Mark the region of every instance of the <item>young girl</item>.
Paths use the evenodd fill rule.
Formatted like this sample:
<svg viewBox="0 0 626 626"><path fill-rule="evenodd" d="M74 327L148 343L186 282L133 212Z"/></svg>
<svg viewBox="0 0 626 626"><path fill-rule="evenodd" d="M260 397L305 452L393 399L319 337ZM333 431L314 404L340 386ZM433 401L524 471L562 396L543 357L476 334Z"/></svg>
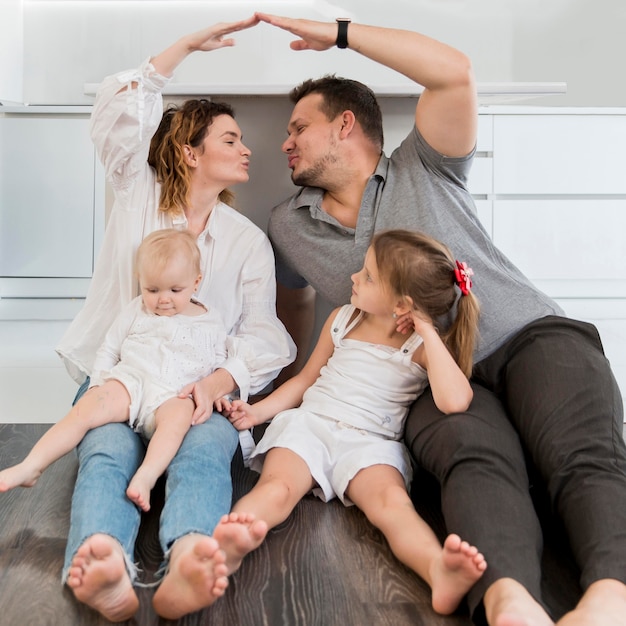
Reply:
<svg viewBox="0 0 626 626"><path fill-rule="evenodd" d="M144 239L137 252L136 267L141 293L121 313L113 324L97 354L90 388L63 419L50 428L21 463L0 472L0 492L19 486L31 487L50 464L77 446L87 431L106 423L128 421L132 428L150 440L144 460L131 480L126 493L144 511L148 511L150 490L173 458L192 423L195 406L192 399L177 397L183 387L208 375L226 359L226 332L220 314L192 299L202 277L200 271L201 256L193 235L187 231L164 229L152 233Z"/></svg>
<svg viewBox="0 0 626 626"><path fill-rule="evenodd" d="M229 572L238 568L244 555L259 545L267 524L270 529L285 520L301 498L311 490L325 501L338 497L345 505L356 504L385 535L394 554L431 585L433 610L445 614L451 613L487 566L482 554L455 535L449 535L442 548L434 533L417 514L406 491L411 479L411 462L401 438L408 407L429 383L437 406L444 414L467 410L473 396L469 382L480 307L470 289L472 271L463 263L456 262L444 245L419 233L397 230L376 234L368 251L363 268L353 276L351 303L333 311L323 329L316 347L302 371L254 406L236 400L225 409L237 429L252 427L275 417L252 455L252 467L262 472L258 483L217 526L214 535L226 553ZM397 329L402 316L409 316L415 331L408 337ZM456 316L449 330L440 327L440 319L455 310Z"/></svg>

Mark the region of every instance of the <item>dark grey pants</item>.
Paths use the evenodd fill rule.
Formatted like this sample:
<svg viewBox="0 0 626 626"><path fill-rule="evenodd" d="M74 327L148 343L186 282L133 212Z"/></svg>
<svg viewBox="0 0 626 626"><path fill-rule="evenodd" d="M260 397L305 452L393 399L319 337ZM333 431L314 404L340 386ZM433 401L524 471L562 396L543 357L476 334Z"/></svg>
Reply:
<svg viewBox="0 0 626 626"><path fill-rule="evenodd" d="M430 392L423 394L414 405L407 420L405 439L416 462L439 480L442 496L442 509L448 532L454 532L480 549L488 561L487 572L467 596L473 613L489 585L499 578L510 577L522 583L540 603L542 532L529 493L528 475L525 465L525 452L543 479L554 512L563 521L574 556L581 570L581 585L584 590L594 581L612 577L626 583L626 448L623 437L623 410L621 396L594 325L550 315L528 325L493 354L475 365L472 381L475 396L467 413L444 415L435 408Z"/></svg>

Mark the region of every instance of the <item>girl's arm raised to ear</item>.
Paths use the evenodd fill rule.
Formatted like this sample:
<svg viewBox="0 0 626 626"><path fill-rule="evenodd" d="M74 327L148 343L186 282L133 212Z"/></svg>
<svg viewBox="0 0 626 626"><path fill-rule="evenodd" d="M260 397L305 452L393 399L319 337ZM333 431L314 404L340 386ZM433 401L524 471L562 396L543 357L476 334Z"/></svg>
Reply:
<svg viewBox="0 0 626 626"><path fill-rule="evenodd" d="M429 382L437 408L445 414L467 411L473 397L473 393L469 381L457 364L433 325L414 313L413 318L416 331L423 339L423 351L417 351L415 360L427 370Z"/></svg>

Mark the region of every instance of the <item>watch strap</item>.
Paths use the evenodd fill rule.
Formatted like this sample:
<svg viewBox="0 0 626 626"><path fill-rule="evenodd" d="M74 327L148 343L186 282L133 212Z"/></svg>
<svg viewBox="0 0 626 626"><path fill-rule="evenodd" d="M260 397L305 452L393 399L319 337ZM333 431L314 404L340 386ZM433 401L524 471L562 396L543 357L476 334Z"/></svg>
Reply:
<svg viewBox="0 0 626 626"><path fill-rule="evenodd" d="M348 25L350 24L351 20L347 18L337 18L337 22L338 28L337 33L336 46L341 49L344 49L348 47L348 39L347 35L348 31Z"/></svg>

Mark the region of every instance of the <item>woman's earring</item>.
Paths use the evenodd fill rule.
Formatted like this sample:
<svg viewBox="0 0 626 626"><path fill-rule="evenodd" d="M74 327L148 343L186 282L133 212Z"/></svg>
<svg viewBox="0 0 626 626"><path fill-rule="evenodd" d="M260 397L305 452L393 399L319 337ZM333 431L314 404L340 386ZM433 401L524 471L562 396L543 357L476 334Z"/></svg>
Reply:
<svg viewBox="0 0 626 626"><path fill-rule="evenodd" d="M392 314L392 318L395 319L398 317L396 313L395 314L395 310Z"/></svg>

